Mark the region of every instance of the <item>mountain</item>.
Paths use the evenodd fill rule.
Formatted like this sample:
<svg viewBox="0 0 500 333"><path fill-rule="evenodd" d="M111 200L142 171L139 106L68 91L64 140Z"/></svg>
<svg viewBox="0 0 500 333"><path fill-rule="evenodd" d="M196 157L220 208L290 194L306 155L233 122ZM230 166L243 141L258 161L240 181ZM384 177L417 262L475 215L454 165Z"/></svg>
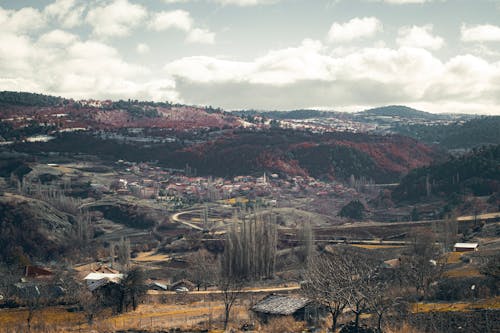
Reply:
<svg viewBox="0 0 500 333"><path fill-rule="evenodd" d="M465 122L457 122L445 125L443 124L429 126L420 124L410 125L401 124L394 127L394 131L404 135L409 136L421 141L431 144L438 144L443 147L450 149L471 148L491 144L500 144L500 116L489 116L469 120Z"/></svg>
<svg viewBox="0 0 500 333"><path fill-rule="evenodd" d="M435 196L443 198L448 198L454 195L470 193L477 196L486 196L500 191L500 145L495 145L476 149L469 153L458 157L451 157L446 162L416 169L410 172L407 176L403 178L399 185L393 192L393 198L397 201L409 201L416 202L424 198Z"/></svg>
<svg viewBox="0 0 500 333"><path fill-rule="evenodd" d="M392 106L387 106L375 108L359 112L355 114L358 117L376 116L377 117L397 117L408 118L423 119L432 120L441 119L445 119L449 116L445 115L433 114L428 112L420 111L409 107L397 105L390 105Z"/></svg>

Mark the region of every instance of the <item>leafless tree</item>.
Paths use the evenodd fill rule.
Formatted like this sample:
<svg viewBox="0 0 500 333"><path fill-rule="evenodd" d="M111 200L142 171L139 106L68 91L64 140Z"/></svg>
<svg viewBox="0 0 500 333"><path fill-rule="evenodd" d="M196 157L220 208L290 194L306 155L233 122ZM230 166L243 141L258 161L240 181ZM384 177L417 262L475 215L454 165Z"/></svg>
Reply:
<svg viewBox="0 0 500 333"><path fill-rule="evenodd" d="M227 274L221 270L218 276L217 284L218 288L221 292L223 297L224 307L224 330L226 330L230 319L231 308L232 309L240 294L243 287L243 281L237 277Z"/></svg>
<svg viewBox="0 0 500 333"><path fill-rule="evenodd" d="M103 308L103 303L98 292L93 293L84 285L82 285L77 292L78 298L78 303L84 312L84 316L86 320L88 325L92 325L95 319L102 310Z"/></svg>
<svg viewBox="0 0 500 333"><path fill-rule="evenodd" d="M215 257L206 250L205 249L201 249L192 256L189 261L190 263L190 279L196 284L198 289L203 288L206 290L209 286L215 284L218 272L218 264Z"/></svg>
<svg viewBox="0 0 500 333"><path fill-rule="evenodd" d="M18 292L18 296L21 300L27 310L26 325L27 323L27 332L31 332L32 322L36 312L43 306L44 295L42 295L43 291L41 287L36 284L30 284L28 285L24 285L19 288Z"/></svg>
<svg viewBox="0 0 500 333"><path fill-rule="evenodd" d="M367 256L348 249L339 247L329 253L325 253L315 257L311 260L311 264L306 274L307 278L304 287L305 293L314 299L325 305L329 310L332 317L332 330L335 331L340 316L345 308L349 308L355 317L355 326L359 328L359 321L360 315L368 310L368 298L378 276L378 271L379 265Z"/></svg>
<svg viewBox="0 0 500 333"><path fill-rule="evenodd" d="M306 266L313 255L315 249L314 238L314 233L312 229L311 223L309 220L308 222L304 222L298 232L299 249L298 256L301 262Z"/></svg>
<svg viewBox="0 0 500 333"><path fill-rule="evenodd" d="M400 272L402 279L415 289L417 298L425 298L429 295L432 284L440 278L444 270L444 263L440 258L442 253L440 247L436 244L434 234L427 232L421 232L410 235L410 243L407 247L401 259Z"/></svg>
<svg viewBox="0 0 500 333"><path fill-rule="evenodd" d="M273 218L269 216L266 217L254 215L250 220L243 219L241 226L233 225L226 235L225 241L225 245L222 263L224 274L237 277L241 279L258 279L264 277L272 277L274 273L276 259L277 243L277 231L276 224Z"/></svg>
<svg viewBox="0 0 500 333"><path fill-rule="evenodd" d="M336 330L339 318L347 305L347 301L343 289L346 287L344 283L344 277L337 273L337 256L329 254L321 254L311 258L306 275L306 281L302 287L304 293L308 296L326 307L332 316L332 333Z"/></svg>
<svg viewBox="0 0 500 333"><path fill-rule="evenodd" d="M130 247L130 243L129 239L125 238L122 237L116 246L117 250L118 262L122 268L123 269L124 269L128 268L130 261L131 250Z"/></svg>

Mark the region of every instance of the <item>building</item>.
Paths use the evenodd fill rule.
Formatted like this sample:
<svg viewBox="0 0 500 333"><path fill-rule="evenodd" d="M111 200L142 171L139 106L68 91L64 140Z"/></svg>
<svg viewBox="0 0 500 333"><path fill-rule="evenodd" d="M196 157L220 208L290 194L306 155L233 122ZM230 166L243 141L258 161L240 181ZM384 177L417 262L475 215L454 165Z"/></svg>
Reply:
<svg viewBox="0 0 500 333"><path fill-rule="evenodd" d="M479 244L477 243L456 243L454 246L454 252L469 252L478 251L478 248Z"/></svg>
<svg viewBox="0 0 500 333"><path fill-rule="evenodd" d="M263 323L267 323L271 319L277 317L282 317L291 316L298 321L317 322L320 317L324 317L326 314L326 310L320 305L309 299L303 297L271 294L267 296L251 308L252 311L256 313Z"/></svg>
<svg viewBox="0 0 500 333"><path fill-rule="evenodd" d="M88 289L91 291L94 291L99 288L109 284L112 283L117 284L122 280L123 276L123 274L110 273L102 273L92 272L87 275L84 279L86 281Z"/></svg>

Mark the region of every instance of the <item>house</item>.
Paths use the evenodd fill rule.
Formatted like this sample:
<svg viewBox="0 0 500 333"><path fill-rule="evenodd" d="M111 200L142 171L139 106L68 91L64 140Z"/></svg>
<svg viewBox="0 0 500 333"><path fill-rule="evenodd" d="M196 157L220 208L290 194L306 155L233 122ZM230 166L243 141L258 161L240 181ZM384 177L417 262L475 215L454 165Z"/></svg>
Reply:
<svg viewBox="0 0 500 333"><path fill-rule="evenodd" d="M45 278L52 277L53 273L50 271L41 267L33 266L27 265L29 266L25 266L24 275L25 278Z"/></svg>
<svg viewBox="0 0 500 333"><path fill-rule="evenodd" d="M477 243L456 243L454 246L454 252L469 252L478 251L478 248L479 244Z"/></svg>
<svg viewBox="0 0 500 333"><path fill-rule="evenodd" d="M153 282L149 284L149 290L163 291L167 291L168 290L168 286L165 284L157 282Z"/></svg>
<svg viewBox="0 0 500 333"><path fill-rule="evenodd" d="M91 291L93 291L99 288L109 284L112 283L117 284L122 280L123 276L123 274L110 273L102 273L92 272L87 275L84 279L86 281L88 289Z"/></svg>
<svg viewBox="0 0 500 333"><path fill-rule="evenodd" d="M300 321L317 322L321 316L322 317L326 315L326 310L325 308L309 299L303 297L271 294L267 296L251 308L264 323L267 323L270 318L292 316L295 320Z"/></svg>
<svg viewBox="0 0 500 333"><path fill-rule="evenodd" d="M170 287L170 289L174 291L177 290L182 290L186 289L189 291L195 289L196 285L192 282L188 280L184 279L178 281L173 283Z"/></svg>

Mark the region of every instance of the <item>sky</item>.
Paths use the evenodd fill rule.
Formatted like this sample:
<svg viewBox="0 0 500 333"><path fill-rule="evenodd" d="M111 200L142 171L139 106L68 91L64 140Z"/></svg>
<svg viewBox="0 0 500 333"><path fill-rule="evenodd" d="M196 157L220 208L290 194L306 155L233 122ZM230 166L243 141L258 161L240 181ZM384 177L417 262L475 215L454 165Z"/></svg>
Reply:
<svg viewBox="0 0 500 333"><path fill-rule="evenodd" d="M492 114L500 116L500 0L87 0L0 0L0 90L27 91L79 99L132 99L162 101L236 109L285 110L307 108L343 111L357 111L378 106L400 104L431 112Z"/></svg>

